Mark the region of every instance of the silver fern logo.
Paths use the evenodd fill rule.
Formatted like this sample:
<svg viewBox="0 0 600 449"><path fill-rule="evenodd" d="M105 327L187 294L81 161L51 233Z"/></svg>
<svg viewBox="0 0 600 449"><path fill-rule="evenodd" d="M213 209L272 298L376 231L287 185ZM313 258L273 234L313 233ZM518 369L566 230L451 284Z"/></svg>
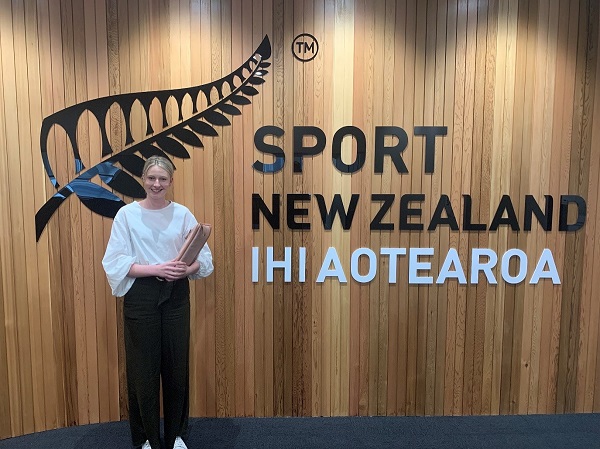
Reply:
<svg viewBox="0 0 600 449"><path fill-rule="evenodd" d="M36 241L40 237L51 217L70 195L74 193L84 205L97 214L112 218L125 203L116 195L101 184L105 185L124 195L134 198L143 198L146 193L136 177L141 177L145 159L153 155L186 159L191 157L183 143L202 149L203 144L200 136L213 137L219 135L214 126L227 126L232 124L226 115L241 115L240 107L251 103L250 97L259 93L256 87L264 83L272 48L267 35L244 64L225 77L207 84L182 89L140 92L103 97L77 104L50 115L43 120L40 135L41 154L45 170L54 187L58 190L36 213ZM47 143L49 134L55 125L63 128L72 147L76 176L63 187L59 185L49 160ZM103 160L87 170L79 153L77 138L77 125L80 118L86 111L90 112L98 122L101 134ZM109 141L106 120L108 112L114 104L118 105L124 116L126 140L124 149L115 154ZM131 131L131 114L133 106L137 101L142 105L147 119L145 139L135 142ZM159 102L163 117L162 130L155 132L150 121L150 108L155 99ZM179 114L176 124L168 123L166 111L169 98L174 98L177 103ZM193 108L191 117L184 118L182 111L183 101L187 95L192 101ZM200 94L205 96L208 107L199 112L197 106ZM210 92L217 92L218 100L213 103ZM223 94L226 85L229 93ZM98 178L101 183L91 182Z"/></svg>

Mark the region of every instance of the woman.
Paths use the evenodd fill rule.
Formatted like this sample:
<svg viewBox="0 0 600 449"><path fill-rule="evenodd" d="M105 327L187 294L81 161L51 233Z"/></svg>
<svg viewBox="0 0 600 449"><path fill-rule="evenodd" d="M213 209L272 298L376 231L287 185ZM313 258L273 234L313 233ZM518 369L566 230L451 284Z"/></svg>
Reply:
<svg viewBox="0 0 600 449"><path fill-rule="evenodd" d="M186 207L166 199L166 195L172 184L174 167L167 158L152 156L145 163L142 178L147 198L122 207L115 216L108 245L102 262L114 296L124 296L124 324L127 380L129 400L129 418L133 445L145 449L160 449L160 381L162 377L165 443L167 448L184 449L189 409L189 347L190 325L189 280L208 276L213 271L212 256L207 244L203 247L197 259L190 266L174 260L187 234L198 222Z"/></svg>

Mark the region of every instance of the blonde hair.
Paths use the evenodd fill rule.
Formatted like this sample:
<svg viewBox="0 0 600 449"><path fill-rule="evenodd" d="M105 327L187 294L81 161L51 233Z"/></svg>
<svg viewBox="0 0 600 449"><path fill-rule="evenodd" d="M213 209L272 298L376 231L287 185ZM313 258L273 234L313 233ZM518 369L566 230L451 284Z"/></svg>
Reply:
<svg viewBox="0 0 600 449"><path fill-rule="evenodd" d="M142 178L145 178L147 171L153 166L157 166L163 169L168 172L170 178L173 178L174 170L174 166L170 160L164 157L160 156L152 156L147 159L144 165L142 176Z"/></svg>

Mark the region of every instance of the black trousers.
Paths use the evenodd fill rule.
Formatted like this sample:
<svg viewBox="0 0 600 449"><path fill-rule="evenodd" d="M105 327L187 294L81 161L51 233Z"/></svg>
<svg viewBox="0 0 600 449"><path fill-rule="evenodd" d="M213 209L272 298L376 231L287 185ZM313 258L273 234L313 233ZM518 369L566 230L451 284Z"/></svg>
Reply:
<svg viewBox="0 0 600 449"><path fill-rule="evenodd" d="M162 377L165 443L167 448L172 448L177 435L186 439L189 413L189 354L190 320L189 283L187 278L172 282L165 282L152 277L137 279L125 296L124 303L124 329L129 407L129 419L133 446L140 446L148 439L153 449L160 449L160 382Z"/></svg>

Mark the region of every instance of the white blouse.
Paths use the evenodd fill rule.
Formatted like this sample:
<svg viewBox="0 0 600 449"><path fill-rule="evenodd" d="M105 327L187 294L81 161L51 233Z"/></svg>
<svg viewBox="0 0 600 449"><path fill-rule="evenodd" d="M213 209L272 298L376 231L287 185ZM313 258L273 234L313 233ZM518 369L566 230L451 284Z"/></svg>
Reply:
<svg viewBox="0 0 600 449"><path fill-rule="evenodd" d="M114 219L109 240L102 263L114 296L124 296L134 283L135 279L127 275L131 267L135 263L142 265L150 265L163 263L174 259L182 246L186 235L197 223L192 213L184 206L174 202L159 210L144 209L138 202L133 202L119 209ZM197 272L189 276L190 280L208 276L213 271L212 254L206 243L198 256L200 267Z"/></svg>

